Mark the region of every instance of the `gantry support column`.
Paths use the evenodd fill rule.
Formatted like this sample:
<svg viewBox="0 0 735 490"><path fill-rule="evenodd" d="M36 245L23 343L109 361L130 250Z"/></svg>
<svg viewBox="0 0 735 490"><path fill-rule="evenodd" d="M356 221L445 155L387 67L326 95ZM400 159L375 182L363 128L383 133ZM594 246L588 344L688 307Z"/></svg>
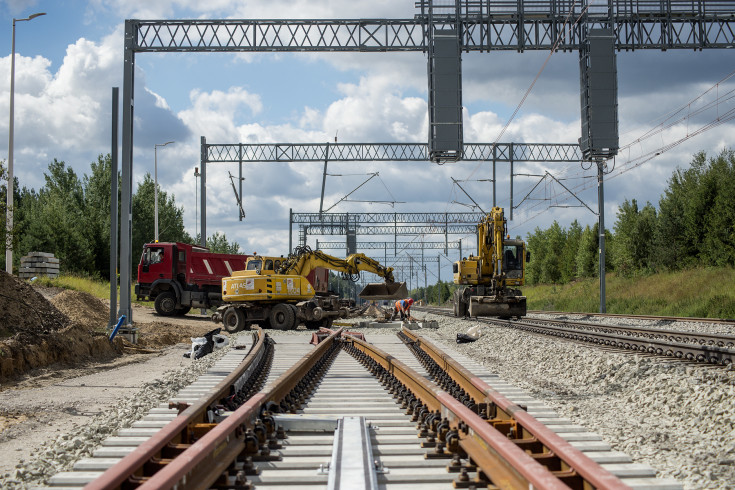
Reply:
<svg viewBox="0 0 735 490"><path fill-rule="evenodd" d="M134 38L135 33L133 20L126 20L125 25L124 75L123 86L122 168L121 211L120 270L120 306L118 315L126 315L126 325L131 325L133 321L132 316L131 292L132 256L132 201L133 169L133 128L134 106L134 77L135 63Z"/></svg>

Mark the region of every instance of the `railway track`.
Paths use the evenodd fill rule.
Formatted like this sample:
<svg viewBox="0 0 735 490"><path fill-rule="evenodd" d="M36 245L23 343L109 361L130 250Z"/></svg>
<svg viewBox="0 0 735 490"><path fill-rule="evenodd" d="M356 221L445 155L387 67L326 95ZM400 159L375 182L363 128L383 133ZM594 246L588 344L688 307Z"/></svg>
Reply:
<svg viewBox="0 0 735 490"><path fill-rule="evenodd" d="M728 365L735 361L735 336L720 334L715 335L702 332L690 332L650 327L637 327L566 320L554 320L529 317L512 320L484 317L475 319L482 322L570 340L590 343L598 345L704 363ZM453 313L449 308L419 307L418 311L453 317Z"/></svg>
<svg viewBox="0 0 735 490"><path fill-rule="evenodd" d="M697 323L728 324L735 325L735 319L717 318L687 317L662 316L654 315L631 315L603 313L569 312L536 310L528 310L528 314L538 314L560 316L579 316L588 317L613 318L639 320L669 321L673 322L682 321Z"/></svg>
<svg viewBox="0 0 735 490"><path fill-rule="evenodd" d="M467 358L452 359L445 351L407 329L397 335L373 335L371 344L336 330L313 348L302 335L266 334L257 328L239 349L233 349L201 379L118 436L108 439L93 457L78 462L73 472L61 473L50 480L51 487L100 489L127 488L278 488L289 486L324 488L526 488L681 488L676 482L656 479L654 469L632 463L626 455L613 451L600 437L557 417L551 410L491 374L477 375L482 369Z"/></svg>

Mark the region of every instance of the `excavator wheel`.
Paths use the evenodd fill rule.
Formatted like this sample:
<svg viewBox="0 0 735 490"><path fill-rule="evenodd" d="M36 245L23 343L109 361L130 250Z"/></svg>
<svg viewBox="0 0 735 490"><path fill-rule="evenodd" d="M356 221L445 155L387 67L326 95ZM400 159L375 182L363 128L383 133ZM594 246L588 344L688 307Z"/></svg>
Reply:
<svg viewBox="0 0 735 490"><path fill-rule="evenodd" d="M225 310L222 316L223 325L226 331L230 333L235 333L245 329L246 323L244 312L238 308L229 307Z"/></svg>
<svg viewBox="0 0 735 490"><path fill-rule="evenodd" d="M154 306L157 313L162 316L172 316L176 314L176 304L177 302L175 294L173 291L164 291L157 295L154 302Z"/></svg>
<svg viewBox="0 0 735 490"><path fill-rule="evenodd" d="M464 299L463 294L463 290L458 289L454 293L453 299L454 309L454 316L458 318L463 318L467 315L468 307L467 303L463 301Z"/></svg>
<svg viewBox="0 0 735 490"><path fill-rule="evenodd" d="M295 328L295 312L291 305L284 303L275 305L271 311L270 318L271 327L280 330L291 330Z"/></svg>

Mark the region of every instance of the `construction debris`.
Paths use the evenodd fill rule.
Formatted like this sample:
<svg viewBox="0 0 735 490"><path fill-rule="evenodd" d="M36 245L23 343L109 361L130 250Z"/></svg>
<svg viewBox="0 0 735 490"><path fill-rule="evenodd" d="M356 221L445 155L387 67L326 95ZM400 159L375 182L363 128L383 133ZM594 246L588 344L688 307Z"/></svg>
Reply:
<svg viewBox="0 0 735 490"><path fill-rule="evenodd" d="M480 325L476 325L469 328L466 333L458 333L456 341L458 343L466 343L473 342L479 339L482 334L482 328Z"/></svg>

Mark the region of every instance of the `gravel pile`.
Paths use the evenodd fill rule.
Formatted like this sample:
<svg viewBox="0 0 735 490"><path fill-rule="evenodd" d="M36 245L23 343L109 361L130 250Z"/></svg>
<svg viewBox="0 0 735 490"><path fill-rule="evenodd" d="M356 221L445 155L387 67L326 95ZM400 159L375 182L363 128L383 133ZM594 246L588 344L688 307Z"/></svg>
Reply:
<svg viewBox="0 0 735 490"><path fill-rule="evenodd" d="M440 325L440 329L421 331L428 338L450 344L486 367L555 409L558 414L600 434L616 450L625 452L637 462L648 464L659 471L659 476L678 479L687 489L732 489L735 482L735 369L678 362L646 355L622 353L536 335L503 327L483 327L484 335L475 343L455 344L457 333L463 333L478 322L428 315L426 319L436 319ZM719 325L705 327L697 322L696 327L718 329ZM680 328L680 321L670 328Z"/></svg>
<svg viewBox="0 0 735 490"><path fill-rule="evenodd" d="M73 426L67 433L47 442L26 461L21 460L13 472L0 476L0 488L12 490L23 489L46 484L49 478L59 472L71 470L73 464L81 458L90 457L92 453L106 438L114 435L120 429L128 427L147 414L150 409L174 397L178 391L192 383L226 353L231 347L227 346L191 363L185 368L165 373L162 377L144 385L134 396L121 399L117 405L107 412L96 417L91 423L80 426Z"/></svg>

